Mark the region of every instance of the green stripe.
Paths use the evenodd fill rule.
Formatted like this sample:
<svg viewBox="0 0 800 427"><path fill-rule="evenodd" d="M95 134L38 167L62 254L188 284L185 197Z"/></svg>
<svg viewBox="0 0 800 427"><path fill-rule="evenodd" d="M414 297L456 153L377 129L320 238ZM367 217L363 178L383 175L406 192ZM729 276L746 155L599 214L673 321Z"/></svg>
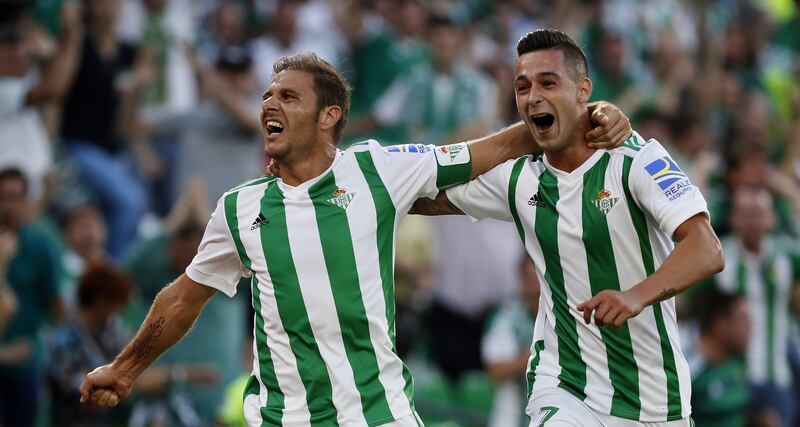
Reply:
<svg viewBox="0 0 800 427"><path fill-rule="evenodd" d="M248 256L241 240L238 222L238 207L237 205L239 192L233 192L226 195L224 199L224 207L227 224L233 239L242 264L245 268L250 269L251 267L251 261Z"/></svg>
<svg viewBox="0 0 800 427"><path fill-rule="evenodd" d="M536 209L534 230L544 256L545 266L544 278L551 291L553 302L552 310L555 316L555 330L558 342L559 363L562 368L559 376L560 386L581 399L585 399L586 373L586 365L582 359L578 341L577 323L574 317L570 313L560 259L557 228L558 216L556 205L559 199L559 195L557 179L548 169L540 177L538 191L545 205Z"/></svg>
<svg viewBox="0 0 800 427"><path fill-rule="evenodd" d="M665 374L667 381L667 403L668 409L667 420L671 421L682 418L682 405L680 393L680 386L674 354L664 320L661 303L652 305L659 335ZM633 159L627 156L623 161L622 183L626 201L631 218L638 237L645 272L648 277L654 273L655 266L646 218L644 213L636 204L629 189L629 177Z"/></svg>
<svg viewBox="0 0 800 427"><path fill-rule="evenodd" d="M355 383L360 395L365 418L368 425L374 425L393 418L386 396L385 390L379 379L379 369L376 355L370 338L369 325L359 282L358 271L346 210L327 201L338 188L333 173L330 172L318 182L310 187L308 191L314 205L321 244L346 354L354 375ZM361 198L366 198L367 194L361 194Z"/></svg>
<svg viewBox="0 0 800 427"><path fill-rule="evenodd" d="M747 288L746 281L747 271L745 262L742 253L740 252L737 258L736 278L737 282L736 287L736 291L739 295L747 297Z"/></svg>
<svg viewBox="0 0 800 427"><path fill-rule="evenodd" d="M442 165L434 153L435 160L437 164L437 174L436 185L440 189L467 182L470 179L472 171L472 162L471 155L468 162L461 164ZM448 148L452 150L452 147L457 146L463 146L462 150L469 150L469 145L464 143L460 143L434 148L437 150L442 150Z"/></svg>
<svg viewBox="0 0 800 427"><path fill-rule="evenodd" d="M274 364L272 358L267 342L268 338L264 328L265 320L262 314L262 308L260 300L260 292L255 274L251 282L253 305L255 311L256 345L258 352L260 378L267 389L267 400L266 405L260 408L260 412L262 419L262 426L267 425L280 425L283 412L285 408L284 398L284 394L280 388L274 368Z"/></svg>
<svg viewBox="0 0 800 427"><path fill-rule="evenodd" d="M776 305L776 298L778 297L777 286L775 275L775 266L774 257L769 257L764 264L762 274L764 279L765 289L767 332L766 336L767 342L766 346L767 354L767 381L774 384L776 379L775 370L775 346L776 342L775 337L776 333L775 329L776 317L778 314L775 309Z"/></svg>
<svg viewBox="0 0 800 427"><path fill-rule="evenodd" d="M583 233L582 238L586 252L590 285L593 296L605 290L620 290L619 279L606 215L591 202L598 198L598 193L605 190L605 175L611 157L607 152L584 176L583 200L582 207ZM598 328L606 348L609 372L613 392L611 415L632 419L639 419L641 404L639 395L638 368L634 357L629 327L626 321L617 330L607 327Z"/></svg>
<svg viewBox="0 0 800 427"><path fill-rule="evenodd" d="M509 207L520 237L522 240L524 246L525 243L525 236L524 229L522 225L516 205L516 190L520 174L528 158L527 156L520 158L514 163L510 177L508 189L508 197Z"/></svg>
<svg viewBox="0 0 800 427"><path fill-rule="evenodd" d="M284 405L284 395L278 383L270 350L267 344L267 335L264 328L264 319L261 314L261 304L257 278L254 274L251 281L252 291L252 302L255 313L255 336L260 379L267 389L267 400L266 405L260 408L263 423L274 425L280 424ZM226 194L224 201L224 206L226 221L243 265L246 269L251 269L251 261L241 241L238 220L238 192ZM245 389L245 396L253 394L259 394L259 385L255 380L255 376L251 376Z"/></svg>
<svg viewBox="0 0 800 427"><path fill-rule="evenodd" d="M355 153L359 167L369 186L373 202L376 210L377 228L377 240L381 279L386 309L386 317L389 328L388 332L392 343L392 352L397 356L395 333L395 307L394 284L394 230L396 218L396 210L389 194L375 166L370 151ZM403 363L402 373L405 383L404 390L413 410L413 381L407 366Z"/></svg>
<svg viewBox="0 0 800 427"><path fill-rule="evenodd" d="M536 371L537 367L540 362L540 357L541 353L544 348L544 340L539 340L534 342L533 349L533 357L531 360L528 372L527 373L527 396L528 400L530 399L535 381Z"/></svg>
<svg viewBox="0 0 800 427"><path fill-rule="evenodd" d="M232 192L241 189L245 187L256 185L269 182L278 178L274 176L261 176L263 177L256 178L245 182L237 186L230 190L228 190Z"/></svg>
<svg viewBox="0 0 800 427"><path fill-rule="evenodd" d="M244 392L244 397L252 395L258 395L260 391L260 385L255 375L250 375L247 381Z"/></svg>
<svg viewBox="0 0 800 427"><path fill-rule="evenodd" d="M289 339L289 343L297 361L298 372L305 387L308 408L311 415L311 425L318 425L336 423L336 411L332 399L332 388L326 365L320 354L319 348L315 340L301 291L289 241L284 202L284 196L276 184L267 188L261 202L261 212L271 221L268 225L260 227L261 242L268 270L274 290L278 313Z"/></svg>

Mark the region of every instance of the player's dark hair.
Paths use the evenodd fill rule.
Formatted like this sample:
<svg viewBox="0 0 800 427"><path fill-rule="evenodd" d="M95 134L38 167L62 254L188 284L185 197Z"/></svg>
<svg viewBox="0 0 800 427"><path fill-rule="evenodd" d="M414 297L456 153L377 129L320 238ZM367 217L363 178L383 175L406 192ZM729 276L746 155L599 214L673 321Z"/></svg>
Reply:
<svg viewBox="0 0 800 427"><path fill-rule="evenodd" d="M81 278L78 287L78 300L79 306L87 308L92 307L96 304L115 304L124 305L128 302L133 291L134 287L130 279L123 273L119 270L109 265L99 264L90 267Z"/></svg>
<svg viewBox="0 0 800 427"><path fill-rule="evenodd" d="M273 65L274 74L287 70L295 70L310 73L313 77L318 100L318 111L325 107L334 105L340 107L342 111L342 116L334 128L334 142L338 143L341 138L342 133L347 121L350 102L350 87L342 75L329 63L312 52L302 52L294 55L281 57Z"/></svg>
<svg viewBox="0 0 800 427"><path fill-rule="evenodd" d="M516 49L518 58L527 53L541 50L554 49L561 51L564 56L564 62L570 68L574 82L588 77L588 68L586 56L582 49L567 35L560 31L552 29L539 29L523 35L519 40Z"/></svg>
<svg viewBox="0 0 800 427"><path fill-rule="evenodd" d="M714 325L718 320L725 320L729 318L735 304L743 298L740 294L726 293L720 291L713 287L709 287L705 292L703 296L699 301L702 305L700 309L699 321L701 334L710 332Z"/></svg>
<svg viewBox="0 0 800 427"><path fill-rule="evenodd" d="M16 168L8 168L0 170L0 183L4 182L8 180L18 180L23 184L25 193L27 194L29 184L27 179L25 175L20 169Z"/></svg>

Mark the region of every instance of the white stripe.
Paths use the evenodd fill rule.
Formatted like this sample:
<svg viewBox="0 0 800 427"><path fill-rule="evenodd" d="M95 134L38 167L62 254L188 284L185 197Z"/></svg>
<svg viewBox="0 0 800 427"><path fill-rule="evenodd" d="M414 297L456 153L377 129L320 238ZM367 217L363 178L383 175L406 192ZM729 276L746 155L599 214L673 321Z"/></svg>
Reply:
<svg viewBox="0 0 800 427"><path fill-rule="evenodd" d="M336 176L336 182L342 188L364 188L355 197L346 211L354 251L361 294L367 317L371 343L376 356L379 371L378 378L384 388L387 401L394 419L412 414L412 406L404 392L403 365L398 356L392 352L392 344L388 332L389 328L386 316L386 306L380 272L377 230L362 226L366 224L373 224L377 227L375 203L369 190L369 185L355 162L348 162ZM391 227L396 227L394 220Z"/></svg>
<svg viewBox="0 0 800 427"><path fill-rule="evenodd" d="M279 315L272 282L267 268L262 245L260 228L252 231L248 229L240 234L241 240L258 280L259 301L261 305L261 312L257 313L264 321L264 330L267 335L267 346L270 352L278 384L284 395L284 412L282 420L284 425L300 426L310 425L310 415L307 407L306 392L299 375L296 358L290 347L289 340ZM240 190L237 202L237 209L239 224L250 224L247 220L257 215L266 185L260 185ZM266 405L267 396L266 389L264 394L259 396L259 407Z"/></svg>
<svg viewBox="0 0 800 427"><path fill-rule="evenodd" d="M337 420L340 425L355 422L361 424L365 423L361 403L345 348L321 243L313 203L308 199L285 201L287 225L290 245L293 254L302 254L302 258L294 257L300 288L312 331L321 355L327 368L332 388L332 399L337 411Z"/></svg>

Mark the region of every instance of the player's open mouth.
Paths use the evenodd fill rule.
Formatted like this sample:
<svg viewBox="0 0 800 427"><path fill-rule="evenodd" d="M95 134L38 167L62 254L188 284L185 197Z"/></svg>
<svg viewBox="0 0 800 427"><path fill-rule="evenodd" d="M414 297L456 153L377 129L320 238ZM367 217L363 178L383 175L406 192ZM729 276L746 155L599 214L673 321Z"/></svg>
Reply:
<svg viewBox="0 0 800 427"><path fill-rule="evenodd" d="M270 135L279 134L283 131L284 127L283 126L280 122L274 120L270 120L266 122L266 129L268 134Z"/></svg>
<svg viewBox="0 0 800 427"><path fill-rule="evenodd" d="M554 123L555 119L554 115L547 113L539 113L541 114L532 115L531 120L534 125L539 132L545 132L549 131L552 127Z"/></svg>

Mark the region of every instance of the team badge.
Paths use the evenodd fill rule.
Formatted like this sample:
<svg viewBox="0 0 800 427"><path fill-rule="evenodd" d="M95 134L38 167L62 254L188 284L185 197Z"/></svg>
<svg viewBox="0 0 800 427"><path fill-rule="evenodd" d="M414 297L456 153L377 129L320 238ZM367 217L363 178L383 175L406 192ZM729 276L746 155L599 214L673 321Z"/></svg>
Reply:
<svg viewBox="0 0 800 427"><path fill-rule="evenodd" d="M355 192L347 193L347 190L343 188L337 188L333 193L333 197L326 200L328 202L334 205L346 210L350 203L352 201L356 194Z"/></svg>
<svg viewBox="0 0 800 427"><path fill-rule="evenodd" d="M611 193L607 190L603 190L598 193L598 198L593 200L592 199L592 204L604 214L607 215L609 211L613 208L618 201L620 197L611 197Z"/></svg>
<svg viewBox="0 0 800 427"><path fill-rule="evenodd" d="M450 157L451 161L455 159L458 155L465 147L462 145L455 144L453 145L446 146L442 146L438 149L443 153L448 154Z"/></svg>

